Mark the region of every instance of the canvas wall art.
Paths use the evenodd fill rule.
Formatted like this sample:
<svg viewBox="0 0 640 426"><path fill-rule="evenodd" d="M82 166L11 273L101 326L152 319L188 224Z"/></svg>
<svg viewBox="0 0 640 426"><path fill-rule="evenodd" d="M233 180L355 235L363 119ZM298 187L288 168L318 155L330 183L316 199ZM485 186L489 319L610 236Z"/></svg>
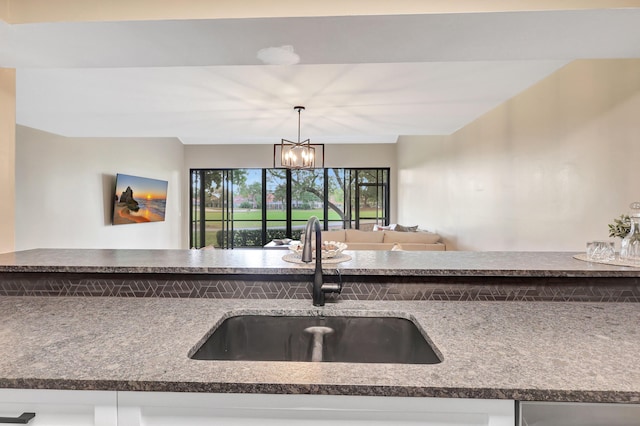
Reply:
<svg viewBox="0 0 640 426"><path fill-rule="evenodd" d="M114 202L113 225L165 221L165 214L168 182L166 181L122 174L117 174Z"/></svg>

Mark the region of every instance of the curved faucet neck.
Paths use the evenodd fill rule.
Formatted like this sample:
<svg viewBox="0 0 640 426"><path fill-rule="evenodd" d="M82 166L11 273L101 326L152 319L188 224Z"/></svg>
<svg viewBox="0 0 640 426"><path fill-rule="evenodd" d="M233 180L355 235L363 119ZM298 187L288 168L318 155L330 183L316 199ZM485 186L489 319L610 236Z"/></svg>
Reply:
<svg viewBox="0 0 640 426"><path fill-rule="evenodd" d="M322 239L320 223L317 217L313 216L308 219L304 233L304 241L302 255L302 261L308 263L312 261L312 245L311 239L312 228L315 229L316 253L316 259L312 293L314 306L324 306L325 302L325 293L340 293L342 288L341 283L335 284L323 284L322 259Z"/></svg>
<svg viewBox="0 0 640 426"><path fill-rule="evenodd" d="M317 255L321 253L322 242L321 235L322 230L318 218L315 216L311 216L308 220L305 228L304 235L304 241L302 255L302 262L311 262L312 258L312 250L311 241L312 227L315 231L316 251L316 261L317 265L320 261L321 257Z"/></svg>

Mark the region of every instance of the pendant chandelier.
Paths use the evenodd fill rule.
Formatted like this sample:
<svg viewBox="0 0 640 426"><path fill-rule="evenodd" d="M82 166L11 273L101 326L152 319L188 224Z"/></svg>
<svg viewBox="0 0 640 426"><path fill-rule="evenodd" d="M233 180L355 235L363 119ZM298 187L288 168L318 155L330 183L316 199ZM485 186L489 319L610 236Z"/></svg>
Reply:
<svg viewBox="0 0 640 426"><path fill-rule="evenodd" d="M304 106L295 106L294 108L298 113L298 135L297 142L293 142L285 139L281 139L280 150L280 163L281 167L289 169L311 169L315 168L315 163L316 155L315 148L310 142L310 138L303 141L300 140L300 121L301 111L306 109ZM276 161L274 157L274 164Z"/></svg>

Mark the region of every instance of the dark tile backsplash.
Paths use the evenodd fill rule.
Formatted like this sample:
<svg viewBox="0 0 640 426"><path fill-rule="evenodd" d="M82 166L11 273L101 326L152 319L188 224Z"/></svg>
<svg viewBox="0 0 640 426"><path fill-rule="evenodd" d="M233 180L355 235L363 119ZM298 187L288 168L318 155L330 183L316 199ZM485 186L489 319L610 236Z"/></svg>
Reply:
<svg viewBox="0 0 640 426"><path fill-rule="evenodd" d="M198 298L299 299L311 299L311 281L288 281L289 278L261 276L254 277L242 276L138 274L28 273L1 273L0 278L0 296L79 296ZM520 279L500 280L492 277L478 278L429 280L381 277L367 277L363 279L353 276L346 277L340 299L349 300L429 300L452 301L564 301L601 302L640 302L640 284L635 280L614 279L604 280L574 280L566 279L552 280L538 279L534 280Z"/></svg>

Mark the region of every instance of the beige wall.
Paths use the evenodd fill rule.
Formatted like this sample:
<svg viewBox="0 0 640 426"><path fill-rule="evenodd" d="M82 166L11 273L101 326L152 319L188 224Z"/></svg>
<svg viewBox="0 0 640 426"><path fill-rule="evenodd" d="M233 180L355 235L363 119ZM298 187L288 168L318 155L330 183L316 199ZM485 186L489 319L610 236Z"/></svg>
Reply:
<svg viewBox="0 0 640 426"><path fill-rule="evenodd" d="M47 247L74 248L188 248L188 172L190 168L253 168L272 167L273 145L190 145L184 146L175 138L69 138L17 125L16 180L16 211L20 212L15 224L16 250ZM111 200L116 172L169 181L166 222L111 226ZM326 145L326 165L336 167L392 167L392 184L395 183L395 144ZM395 200L395 189L391 189Z"/></svg>
<svg viewBox="0 0 640 426"><path fill-rule="evenodd" d="M15 198L15 103L15 69L0 69L0 253L13 251L15 246L15 234L14 230L15 216L14 202Z"/></svg>
<svg viewBox="0 0 640 426"><path fill-rule="evenodd" d="M266 168L273 167L273 145L185 145L185 162L186 168ZM325 144L325 167L395 167L396 153L396 144Z"/></svg>
<svg viewBox="0 0 640 426"><path fill-rule="evenodd" d="M9 20L9 0L0 0L0 20L2 20L6 22Z"/></svg>
<svg viewBox="0 0 640 426"><path fill-rule="evenodd" d="M607 224L627 210L630 202L640 199L640 119L640 60L584 60L574 62L450 136L436 137L402 137L398 145L399 192L399 222L416 223L441 233L452 247L465 250L583 250L586 240L608 238Z"/></svg>
<svg viewBox="0 0 640 426"><path fill-rule="evenodd" d="M183 190L187 179L183 167L183 145L175 138L69 138L17 125L16 168L16 250L38 248L89 248L178 249L187 247L188 236L183 228L182 206ZM126 174L169 181L165 222L159 222L112 226L111 219L116 173Z"/></svg>

